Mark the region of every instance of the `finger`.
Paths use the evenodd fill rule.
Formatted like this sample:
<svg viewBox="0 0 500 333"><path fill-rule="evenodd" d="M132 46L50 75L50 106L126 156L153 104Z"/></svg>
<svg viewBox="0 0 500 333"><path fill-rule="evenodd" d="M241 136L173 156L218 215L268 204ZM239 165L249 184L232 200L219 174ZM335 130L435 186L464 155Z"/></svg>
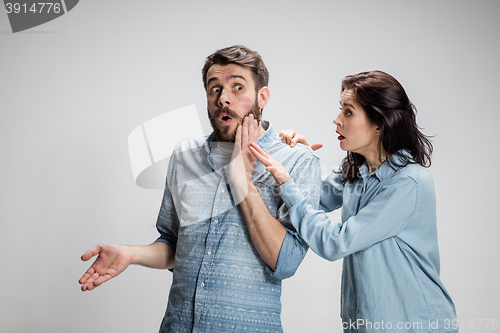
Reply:
<svg viewBox="0 0 500 333"><path fill-rule="evenodd" d="M277 171L276 166L272 165L266 167L266 171L268 171L272 174L275 175L273 174Z"/></svg>
<svg viewBox="0 0 500 333"><path fill-rule="evenodd" d="M313 151L317 150L323 147L323 144L319 143L315 143L317 144L314 144L310 146Z"/></svg>
<svg viewBox="0 0 500 333"><path fill-rule="evenodd" d="M288 130L282 130L280 133L280 137L284 143L286 142L287 132L290 130L286 129Z"/></svg>
<svg viewBox="0 0 500 333"><path fill-rule="evenodd" d="M92 274L82 286L82 288L81 286L82 291L90 290L94 289L90 286L93 286L95 279L96 279L100 276L99 275L96 271L96 273Z"/></svg>
<svg viewBox="0 0 500 333"><path fill-rule="evenodd" d="M99 275L97 272L92 275L82 287L82 291L90 290L94 289L114 277L112 276L114 275L108 274Z"/></svg>
<svg viewBox="0 0 500 333"><path fill-rule="evenodd" d="M294 137L293 137L290 144L290 147L294 147L296 144L301 138L301 137L302 136L298 135Z"/></svg>
<svg viewBox="0 0 500 333"><path fill-rule="evenodd" d="M268 166L272 165L270 161L256 150L256 149L251 146L250 145L249 149L255 157L267 167Z"/></svg>
<svg viewBox="0 0 500 333"><path fill-rule="evenodd" d="M262 149L255 144L253 142L250 146L250 149L256 158L257 157L266 167L276 165L281 165L280 163L275 161L269 154L267 151Z"/></svg>
<svg viewBox="0 0 500 333"><path fill-rule="evenodd" d="M284 130L280 132L280 137L282 138L282 142L285 143L286 143L287 139L287 133L289 132L288 128L287 130Z"/></svg>
<svg viewBox="0 0 500 333"><path fill-rule="evenodd" d="M292 143L292 139L296 136L296 133L292 130L288 130L288 132L286 134L286 142L290 145Z"/></svg>
<svg viewBox="0 0 500 333"><path fill-rule="evenodd" d="M291 130L286 130L283 135L283 139L285 139L284 143L285 142L289 144L291 143L291 141L296 135L295 131Z"/></svg>
<svg viewBox="0 0 500 333"><path fill-rule="evenodd" d="M271 157L270 156L266 151L260 148L257 144L252 142L251 144L250 142L250 147L254 148L256 151L264 157L267 158Z"/></svg>
<svg viewBox="0 0 500 333"><path fill-rule="evenodd" d="M259 128L258 121L254 119L253 122L253 134L251 138L251 142L257 143L258 142L259 132Z"/></svg>
<svg viewBox="0 0 500 333"><path fill-rule="evenodd" d="M93 284L86 284L82 286L81 289L83 291L91 291L93 288L94 290L94 288Z"/></svg>
<svg viewBox="0 0 500 333"><path fill-rule="evenodd" d="M94 269L92 267L80 278L79 283L82 284L86 283L91 276L95 273Z"/></svg>
<svg viewBox="0 0 500 333"><path fill-rule="evenodd" d="M108 274L104 275L102 275L95 279L93 283L93 285L97 287L106 282L112 278L112 276Z"/></svg>
<svg viewBox="0 0 500 333"><path fill-rule="evenodd" d="M231 161L234 161L239 156L241 149L241 138L242 126L240 125L239 124L236 130L234 146L231 158Z"/></svg>
<svg viewBox="0 0 500 333"><path fill-rule="evenodd" d="M260 148L257 144L253 143L251 143L249 147L254 149L256 153L260 154L263 158L263 159L267 160L268 164L273 164L275 162L274 160L269 154L266 150ZM263 164L268 165L264 163L263 163Z"/></svg>
<svg viewBox="0 0 500 333"><path fill-rule="evenodd" d="M249 122L249 118L248 116L244 118L242 129L241 141L241 145L242 149L243 149L248 146L248 134Z"/></svg>
<svg viewBox="0 0 500 333"><path fill-rule="evenodd" d="M85 284L81 287L82 292L83 291L90 291L94 289L95 289L96 286L92 283L87 283Z"/></svg>
<svg viewBox="0 0 500 333"><path fill-rule="evenodd" d="M255 136L256 130L255 125L256 121L254 118L253 114L250 114L248 120L248 138L249 142L247 143L254 142L255 140Z"/></svg>
<svg viewBox="0 0 500 333"><path fill-rule="evenodd" d="M235 148L237 147L241 147L242 125L238 125L236 132L235 139Z"/></svg>
<svg viewBox="0 0 500 333"><path fill-rule="evenodd" d="M84 284L86 285L82 285L81 290L84 291L89 291L93 289L94 289L93 286L94 285L90 285Z"/></svg>
<svg viewBox="0 0 500 333"><path fill-rule="evenodd" d="M96 255L97 255L101 252L102 248L102 246L100 245L98 245L89 250L81 256L81 260L83 261L87 261L89 260Z"/></svg>

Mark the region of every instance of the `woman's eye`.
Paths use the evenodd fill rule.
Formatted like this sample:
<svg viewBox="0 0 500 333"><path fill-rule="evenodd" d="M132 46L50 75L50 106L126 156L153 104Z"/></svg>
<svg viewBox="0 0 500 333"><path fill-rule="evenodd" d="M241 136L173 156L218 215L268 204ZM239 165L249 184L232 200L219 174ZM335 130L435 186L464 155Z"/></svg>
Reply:
<svg viewBox="0 0 500 333"><path fill-rule="evenodd" d="M342 110L342 107L339 107L340 111L344 113L344 117L345 115L346 117L352 115L352 112L348 109Z"/></svg>

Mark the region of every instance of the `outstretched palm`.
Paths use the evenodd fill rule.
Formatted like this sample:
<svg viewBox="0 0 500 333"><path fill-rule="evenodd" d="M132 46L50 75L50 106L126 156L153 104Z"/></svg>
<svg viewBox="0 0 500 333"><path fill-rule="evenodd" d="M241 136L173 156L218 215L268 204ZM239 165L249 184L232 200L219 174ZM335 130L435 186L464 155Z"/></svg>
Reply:
<svg viewBox="0 0 500 333"><path fill-rule="evenodd" d="M113 244L101 244L103 245L98 245L86 252L81 258L83 261L87 261L96 255L99 255L92 265L78 282L83 285L81 286L82 291L92 290L108 280L117 276L125 270L131 264L131 255L126 251L124 247Z"/></svg>

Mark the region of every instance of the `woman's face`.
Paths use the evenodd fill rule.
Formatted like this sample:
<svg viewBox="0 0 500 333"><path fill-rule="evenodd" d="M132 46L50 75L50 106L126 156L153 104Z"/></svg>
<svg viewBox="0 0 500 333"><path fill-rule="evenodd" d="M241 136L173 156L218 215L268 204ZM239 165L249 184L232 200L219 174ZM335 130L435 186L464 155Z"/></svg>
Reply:
<svg viewBox="0 0 500 333"><path fill-rule="evenodd" d="M347 88L342 94L340 101L340 107L341 111L337 117L332 121L337 127L337 133L339 134L340 148L345 151L355 152L360 154L367 158L372 156L376 156L377 152L380 131L376 125L370 122L364 110L355 98L353 90Z"/></svg>

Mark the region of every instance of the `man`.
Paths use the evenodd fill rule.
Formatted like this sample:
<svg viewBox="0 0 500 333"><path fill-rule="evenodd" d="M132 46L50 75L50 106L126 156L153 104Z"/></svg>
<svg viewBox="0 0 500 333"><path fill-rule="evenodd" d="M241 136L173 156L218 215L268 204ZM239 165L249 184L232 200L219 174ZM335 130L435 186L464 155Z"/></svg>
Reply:
<svg viewBox="0 0 500 333"><path fill-rule="evenodd" d="M315 203L319 201L320 175L319 160L308 147L300 146L292 149L279 138L269 122L261 120L262 111L269 99L268 72L259 54L243 46L233 46L218 51L208 57L202 72L207 96L208 115L214 131L207 137L185 139L176 145L170 161L167 174L167 183L157 223L160 238L148 246L119 246L110 244L98 245L84 254L81 259L85 261L99 254L93 265L80 280L83 290L91 290L122 272L131 264L163 269L174 269L167 309L159 332L282 332L280 313L281 280L293 275L306 253L307 246L294 230L290 222L287 209L280 197L278 188L270 174L261 163L257 163L248 148L250 142L256 142L284 165L304 193L312 196ZM232 183L231 179L245 180Z"/></svg>

